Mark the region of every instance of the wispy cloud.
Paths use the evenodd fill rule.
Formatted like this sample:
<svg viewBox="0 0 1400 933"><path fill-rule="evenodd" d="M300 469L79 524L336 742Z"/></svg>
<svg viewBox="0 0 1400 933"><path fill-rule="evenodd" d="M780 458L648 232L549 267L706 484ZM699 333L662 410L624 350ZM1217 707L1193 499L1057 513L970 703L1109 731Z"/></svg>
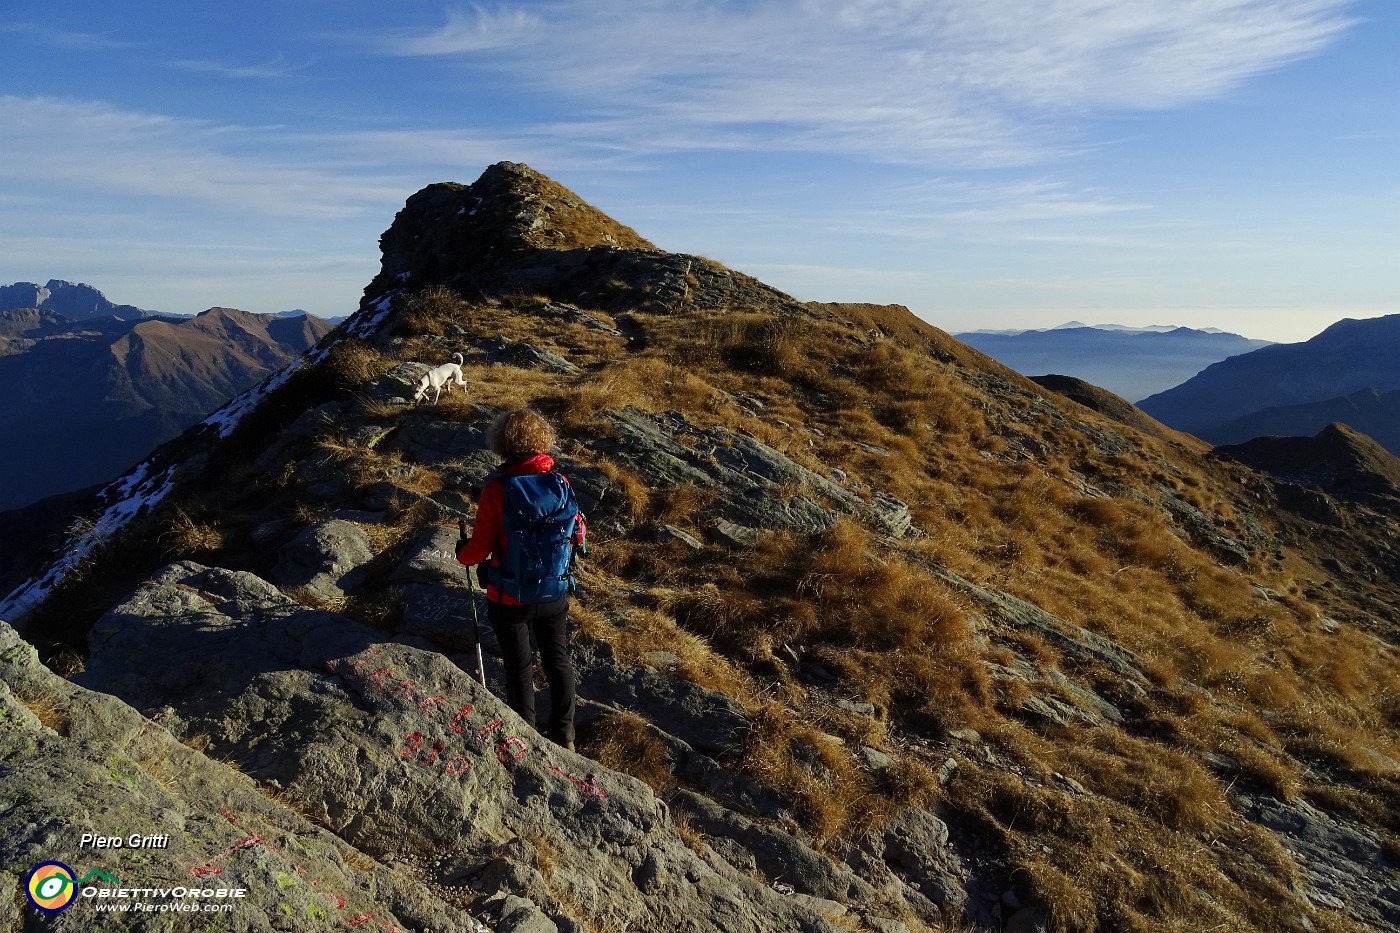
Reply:
<svg viewBox="0 0 1400 933"><path fill-rule="evenodd" d="M1026 164L1070 144L1056 128L1060 120L1086 113L1164 108L1226 94L1249 77L1318 52L1350 26L1350 0L1046 0L1032 4L1021 0L813 0L705 5L683 0L536 0L532 3L471 8L428 30L379 41L380 48L394 55L459 55L500 69L521 85L554 93L575 106L580 116L558 130L644 151L698 149L794 149L847 153L894 162L956 161L965 164Z"/></svg>
<svg viewBox="0 0 1400 933"><path fill-rule="evenodd" d="M104 195L135 195L170 202L191 202L255 213L297 217L346 217L402 200L404 185L364 167L348 164L334 152L337 139L312 137L273 127L245 127L125 110L98 102L0 96L0 181L18 189L33 185L52 186Z"/></svg>
<svg viewBox="0 0 1400 933"><path fill-rule="evenodd" d="M54 48L73 50L108 50L130 48L130 43L113 39L105 35L58 29L44 25L32 23L8 23L0 25L0 34L18 35Z"/></svg>
<svg viewBox="0 0 1400 933"><path fill-rule="evenodd" d="M293 77L304 71L309 66L292 64L279 55L265 62L246 64L235 64L211 60L189 59L171 62L170 67L180 70L213 75L234 79L253 79L276 80Z"/></svg>
<svg viewBox="0 0 1400 933"><path fill-rule="evenodd" d="M377 40L382 49L391 55L409 57L463 54L514 46L526 41L539 30L541 23L533 14L523 9L498 8L494 10L478 5L469 12L450 12L444 26L425 33L406 33Z"/></svg>

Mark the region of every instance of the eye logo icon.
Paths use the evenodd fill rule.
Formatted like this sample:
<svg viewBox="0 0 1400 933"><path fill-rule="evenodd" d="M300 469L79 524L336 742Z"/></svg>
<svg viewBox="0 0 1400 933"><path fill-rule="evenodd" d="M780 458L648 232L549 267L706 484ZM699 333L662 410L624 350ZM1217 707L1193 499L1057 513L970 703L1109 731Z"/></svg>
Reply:
<svg viewBox="0 0 1400 933"><path fill-rule="evenodd" d="M73 870L63 863L50 861L39 864L30 873L26 882L26 893L30 902L39 910L48 913L57 913L68 907L77 895Z"/></svg>

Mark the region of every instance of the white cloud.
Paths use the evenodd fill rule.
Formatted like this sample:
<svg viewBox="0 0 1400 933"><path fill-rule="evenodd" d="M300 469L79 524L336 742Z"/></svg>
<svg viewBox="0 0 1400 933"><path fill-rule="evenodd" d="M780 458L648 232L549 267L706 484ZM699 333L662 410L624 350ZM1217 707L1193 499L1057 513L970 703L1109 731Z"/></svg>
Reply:
<svg viewBox="0 0 1400 933"><path fill-rule="evenodd" d="M105 195L134 195L172 202L193 202L247 212L298 217L341 217L358 215L369 205L393 204L403 199L403 186L327 157L328 139L319 140L274 127L241 127L125 110L97 102L0 96L0 181L14 187L53 186ZM320 149L315 160L308 156L309 149Z"/></svg>
<svg viewBox="0 0 1400 933"><path fill-rule="evenodd" d="M265 62L242 65L210 60L187 59L171 62L170 66L175 69L197 73L210 74L233 79L259 79L276 80L295 76L305 69L306 65L293 65L279 55Z"/></svg>
<svg viewBox="0 0 1400 933"><path fill-rule="evenodd" d="M121 49L130 47L129 43L116 40L104 35L63 30L33 23L9 23L0 25L0 32L24 37L54 48L85 51Z"/></svg>
<svg viewBox="0 0 1400 933"><path fill-rule="evenodd" d="M470 53L515 45L528 39L539 27L538 19L524 10L492 10L476 5L470 13L460 12L449 13L446 25L427 33L400 35L379 40L381 47L391 55L410 57L417 56L434 56Z"/></svg>
<svg viewBox="0 0 1400 933"><path fill-rule="evenodd" d="M971 165L1027 163L1065 144L1050 128L1067 115L1096 111L1166 108L1226 93L1247 78L1317 52L1351 24L1345 13L1354 0L913 0L814 0L705 5L688 0L539 0L452 15L446 27L387 41L396 55L463 55L504 70L515 83L563 96L583 115L558 130L644 152L692 149L795 149L846 153L893 162L954 161Z"/></svg>

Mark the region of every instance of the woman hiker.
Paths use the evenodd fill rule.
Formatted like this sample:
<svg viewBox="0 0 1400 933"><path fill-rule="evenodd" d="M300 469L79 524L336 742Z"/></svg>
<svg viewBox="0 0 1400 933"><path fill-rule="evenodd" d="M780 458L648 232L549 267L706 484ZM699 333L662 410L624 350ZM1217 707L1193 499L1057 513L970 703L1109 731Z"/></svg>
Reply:
<svg viewBox="0 0 1400 933"><path fill-rule="evenodd" d="M479 565L479 577L486 586L489 620L499 642L504 664L508 705L532 727L536 727L532 632L538 646L551 697L551 707L545 731L549 739L570 750L574 749L575 676L568 649L569 593L572 588L571 564L575 546L582 549L586 530L567 479L553 470L554 460L548 452L556 440L550 424L534 410L522 408L500 414L487 431L487 446L505 461L485 482L478 501L472 535L458 541L457 559L466 566Z"/></svg>

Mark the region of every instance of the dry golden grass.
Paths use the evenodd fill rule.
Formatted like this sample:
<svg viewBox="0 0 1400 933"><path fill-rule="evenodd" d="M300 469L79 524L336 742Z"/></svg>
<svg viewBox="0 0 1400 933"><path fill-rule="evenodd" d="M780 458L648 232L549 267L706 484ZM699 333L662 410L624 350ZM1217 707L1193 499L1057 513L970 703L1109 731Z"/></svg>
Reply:
<svg viewBox="0 0 1400 933"><path fill-rule="evenodd" d="M185 507L177 505L168 514L165 521L165 530L161 532L158 539L168 555L176 559L199 559L221 549L226 544L226 536L215 521L193 514Z"/></svg>
<svg viewBox="0 0 1400 933"><path fill-rule="evenodd" d="M646 720L634 713L620 712L607 715L589 729L590 739L580 747L583 753L606 767L638 778L659 793L676 784L666 749Z"/></svg>
<svg viewBox="0 0 1400 933"><path fill-rule="evenodd" d="M972 761L961 767L951 789L950 805L983 827L983 833L1006 844L1018 889L1047 914L1052 930L1135 930L1190 929L1272 930L1286 927L1303 908L1287 893L1298 877L1292 860L1269 832L1232 816L1221 807L1219 793L1191 776L1192 766L1182 758L1158 763L1160 747L1123 745L1118 737L1089 738L1088 745L1013 737L1002 729L999 746L1031 757L1017 759L1029 772L1024 778ZM1048 761L1068 774L1113 775L1127 782L1123 798L1108 793L1085 796L1065 790L1055 776L1042 771ZM1167 789L1179 782L1205 789L1196 812L1181 811Z"/></svg>
<svg viewBox="0 0 1400 933"><path fill-rule="evenodd" d="M1038 388L895 308L811 305L814 318L778 318L748 310L632 314L645 339L626 349L620 339L538 314L548 299L531 293L472 303L441 289L405 304L397 344L375 349L347 340L320 367L350 395L403 360L438 360L453 342L498 335L558 349L587 371L573 378L504 365L466 365L470 389L431 409L383 405L365 412L388 425L405 418L475 419L472 401L500 407L535 404L560 426L568 455L602 471L621 494L620 531L598 520L582 575L593 600L574 607L579 626L633 664L660 650L675 656L674 673L739 698L755 715L745 754L728 763L784 793L807 830L823 842L853 837L906 804L940 803L981 829L1025 894L1062 930L1277 929L1305 909L1289 889L1297 870L1273 837L1232 815L1221 782L1286 799L1302 797L1383 826L1395 793L1376 754L1400 758L1400 669L1394 651L1349 626L1323 632L1301 560L1283 570L1264 554L1231 568L1190 540L1156 499L1175 492L1228 534L1244 536L1251 506L1235 469L1208 461L1195 441L1139 437L1087 411L1068 416ZM625 406L680 411L693 425L747 432L818 472L840 467L860 494L881 490L907 502L921 535L891 543L848 519L819 536L772 531L746 552L661 550L650 537L653 523L703 528L712 494L691 487L659 488L588 446L611 428L605 412ZM1058 670L1095 689L1114 686L1108 673L1026 632L1008 632L928 574L929 562L1027 601L1132 650L1148 679L1149 695L1127 699L1134 730L1022 722L1017 711L1041 686L991 675L991 663ZM659 788L673 783L662 745L641 719L621 717L600 727L589 752ZM994 762L960 754L957 778L941 789L933 772L948 754L948 732L968 725L982 732ZM357 485L402 464L395 456L345 447L323 443ZM429 505L405 502L373 543L379 553L396 547L407 528L440 520ZM887 750L897 764L874 775L862 770L848 750L862 743ZM1345 776L1335 785L1310 784L1298 759ZM835 710L832 695L870 702L873 718ZM443 478L420 469L413 490L435 493ZM814 664L836 679L819 687L805 673ZM1317 929L1347 929L1345 923L1313 912ZM1285 595L1265 600L1253 583ZM1072 792L1056 772L1090 792Z"/></svg>
<svg viewBox="0 0 1400 933"><path fill-rule="evenodd" d="M697 829L683 811L678 808L672 807L669 811L672 823L683 843L693 851L703 857L709 853L709 846L703 833Z"/></svg>
<svg viewBox="0 0 1400 933"><path fill-rule="evenodd" d="M206 733L195 733L197 734L188 735L180 739L182 744L191 749L202 754L208 751L212 744L212 738Z"/></svg>
<svg viewBox="0 0 1400 933"><path fill-rule="evenodd" d="M67 736L71 725L71 717L67 707L50 696L29 694L20 692L14 694L16 700L33 714L41 724L62 736Z"/></svg>
<svg viewBox="0 0 1400 933"><path fill-rule="evenodd" d="M344 391L356 392L391 369L396 361L368 343L356 340L344 340L334 345L317 367L321 375L329 379L333 385Z"/></svg>
<svg viewBox="0 0 1400 933"><path fill-rule="evenodd" d="M395 319L398 333L408 337L441 334L451 326L473 324L472 305L463 299L452 289L442 286L432 286L405 300Z"/></svg>
<svg viewBox="0 0 1400 933"><path fill-rule="evenodd" d="M769 703L755 712L740 760L741 769L762 783L779 791L791 801L803 825L823 843L853 831L858 820L862 830L871 825L874 815L868 780L856 767L844 749L816 730L795 720L788 710Z"/></svg>

